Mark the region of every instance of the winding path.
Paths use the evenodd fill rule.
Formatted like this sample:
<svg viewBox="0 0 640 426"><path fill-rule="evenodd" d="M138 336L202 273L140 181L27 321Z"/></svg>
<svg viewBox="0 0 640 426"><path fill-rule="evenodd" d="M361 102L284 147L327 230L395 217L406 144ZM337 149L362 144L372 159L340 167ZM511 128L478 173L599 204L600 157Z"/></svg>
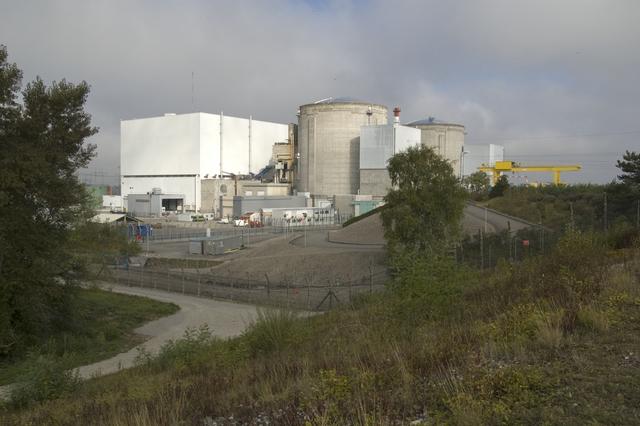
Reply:
<svg viewBox="0 0 640 426"><path fill-rule="evenodd" d="M188 328L197 328L206 323L214 336L225 338L240 335L257 316L257 310L255 306L202 298L157 290L113 285L104 283L101 288L124 294L141 296L178 305L180 309L177 313L149 322L134 330L135 333L150 337L145 342L125 352L108 359L74 369L82 379L86 379L114 373L133 366L139 351L143 349L151 354L157 354L160 349L167 341L181 338ZM9 397L12 385L0 386L0 399L5 399Z"/></svg>

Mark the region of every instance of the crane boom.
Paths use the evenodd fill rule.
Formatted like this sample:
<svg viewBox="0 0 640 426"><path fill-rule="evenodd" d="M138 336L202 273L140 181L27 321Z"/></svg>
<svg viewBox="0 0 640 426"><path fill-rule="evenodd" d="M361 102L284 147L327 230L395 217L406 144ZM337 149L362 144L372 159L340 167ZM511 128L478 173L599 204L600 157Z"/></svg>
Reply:
<svg viewBox="0 0 640 426"><path fill-rule="evenodd" d="M492 179L494 186L502 174L506 172L549 172L553 173L553 180L555 186L561 184L560 174L563 172L577 171L581 170L581 165L537 165L529 166L521 165L512 161L497 161L494 166L489 166L483 165L478 168L480 171L492 173Z"/></svg>

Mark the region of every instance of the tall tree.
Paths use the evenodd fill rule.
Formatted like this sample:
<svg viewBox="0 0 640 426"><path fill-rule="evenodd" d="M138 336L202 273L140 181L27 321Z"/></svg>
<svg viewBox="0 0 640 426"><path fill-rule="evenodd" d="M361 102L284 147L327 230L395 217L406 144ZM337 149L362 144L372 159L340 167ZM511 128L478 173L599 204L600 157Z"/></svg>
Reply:
<svg viewBox="0 0 640 426"><path fill-rule="evenodd" d="M623 183L629 185L640 186L640 153L636 153L635 151L626 151L624 155L622 160L618 160L616 166L623 172L618 177Z"/></svg>
<svg viewBox="0 0 640 426"><path fill-rule="evenodd" d="M488 175L484 172L480 171L476 171L463 179L463 184L468 188L471 193L476 194L481 194L486 193L490 185L490 180Z"/></svg>
<svg viewBox="0 0 640 426"><path fill-rule="evenodd" d="M495 185L490 188L489 193L489 198L494 198L503 196L510 186L508 179L506 175L501 175L498 179Z"/></svg>
<svg viewBox="0 0 640 426"><path fill-rule="evenodd" d="M90 88L85 82L75 85L62 80L47 87L40 78L28 84L22 92L22 103L17 103L21 82L21 72L15 64L7 62L7 48L0 45L0 354L7 354L33 336L59 326L66 318L69 292L74 282L74 266L69 253L69 236L72 228L90 213L86 210L87 196L75 173L80 168L85 167L94 155L95 146L85 143L85 139L97 132L83 108Z"/></svg>
<svg viewBox="0 0 640 426"><path fill-rule="evenodd" d="M381 214L388 244L391 251L406 249L412 252L441 252L453 238L458 235L467 193L460 185L450 164L434 152L431 148L420 146L411 148L393 156L389 162L388 169L393 187L385 197L386 207Z"/></svg>

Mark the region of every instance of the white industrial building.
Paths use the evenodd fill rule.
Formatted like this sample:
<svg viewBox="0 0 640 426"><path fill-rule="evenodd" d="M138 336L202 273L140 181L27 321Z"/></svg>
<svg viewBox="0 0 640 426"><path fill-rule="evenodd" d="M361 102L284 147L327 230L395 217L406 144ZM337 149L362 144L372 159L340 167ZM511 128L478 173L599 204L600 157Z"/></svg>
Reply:
<svg viewBox="0 0 640 426"><path fill-rule="evenodd" d="M360 169L359 180L359 194L378 196L385 196L392 184L387 169L389 159L395 154L413 146L419 146L421 142L421 129L394 124L396 125L382 125L362 126L360 134L360 152L359 165Z"/></svg>
<svg viewBox="0 0 640 426"><path fill-rule="evenodd" d="M277 142L287 142L289 135L289 125L227 116L221 114L190 113L186 114L167 114L157 117L121 121L121 195L150 193L156 187L165 193L184 194L184 210L197 210L201 209L201 179L217 177L230 174L243 175L255 174L268 164L272 156L272 145Z"/></svg>
<svg viewBox="0 0 640 426"><path fill-rule="evenodd" d="M483 145L465 145L465 150L463 166L464 170L463 172L464 176L468 176L478 171L478 168L483 165L491 166L495 166L496 161L504 161L504 146L492 144L485 144Z"/></svg>

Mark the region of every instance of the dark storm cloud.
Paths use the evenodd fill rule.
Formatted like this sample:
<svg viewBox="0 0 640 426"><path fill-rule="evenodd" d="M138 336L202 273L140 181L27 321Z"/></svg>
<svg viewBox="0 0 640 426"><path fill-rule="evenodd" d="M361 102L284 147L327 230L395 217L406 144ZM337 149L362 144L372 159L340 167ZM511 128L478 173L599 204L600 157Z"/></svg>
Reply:
<svg viewBox="0 0 640 426"><path fill-rule="evenodd" d="M582 161L586 168L582 180L607 181L615 175L614 161L622 150L640 148L637 118L640 114L638 77L640 66L640 31L636 23L640 17L640 2L595 0L535 1L492 0L480 1L320 1L189 2L167 1L73 1L29 2L4 0L0 17L0 42L7 45L11 58L24 69L26 82L38 74L46 80L86 80L93 86L88 107L101 131L93 140L101 152L93 167L117 173L120 119L199 110L283 122L294 121L297 105L330 96L348 95L401 108L406 121L430 115L466 124L469 142L499 141L507 146L507 154L523 161L567 162ZM195 73L194 106L191 94L191 72Z"/></svg>

